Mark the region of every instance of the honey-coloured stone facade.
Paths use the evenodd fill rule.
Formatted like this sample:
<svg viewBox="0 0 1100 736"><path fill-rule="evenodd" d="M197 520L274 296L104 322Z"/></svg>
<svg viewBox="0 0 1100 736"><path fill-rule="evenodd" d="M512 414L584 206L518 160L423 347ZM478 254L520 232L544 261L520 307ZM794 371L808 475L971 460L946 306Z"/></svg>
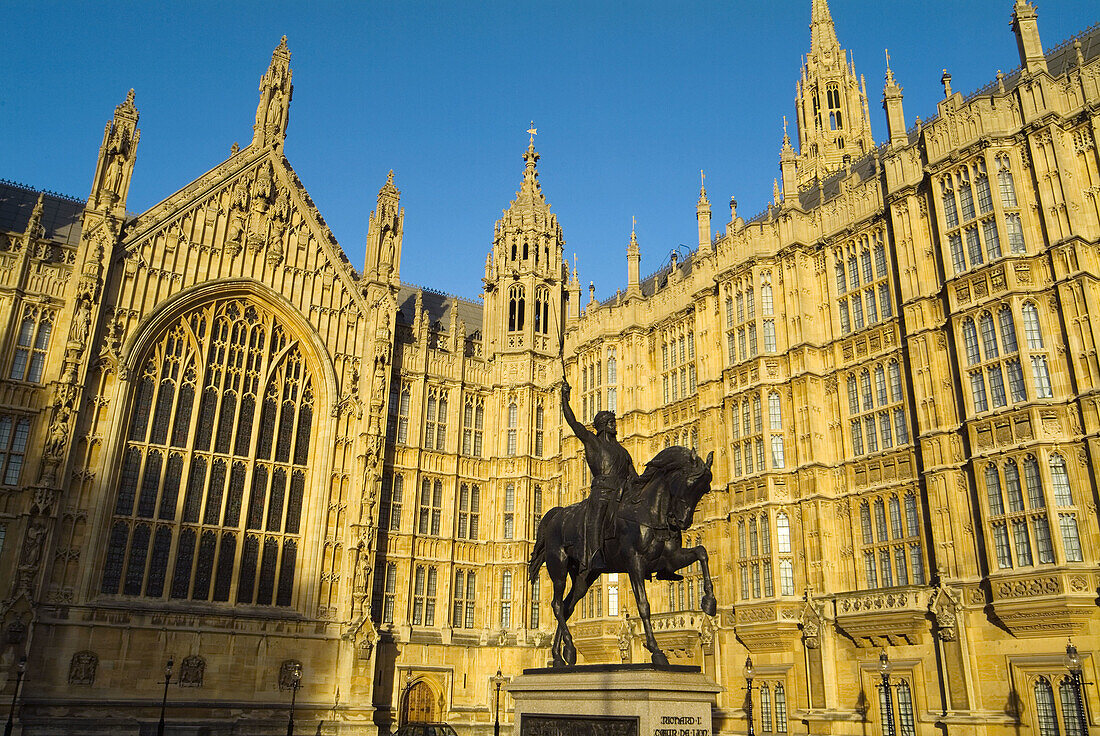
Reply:
<svg viewBox="0 0 1100 736"><path fill-rule="evenodd" d="M715 224L705 188L697 201L698 248L642 280L638 239L627 244L627 286L601 304L564 257L564 233L541 188L533 134L525 152L519 190L493 231L479 303L402 283L403 218L397 174L389 173L370 218L365 264L352 266L283 154L293 83L285 38L262 79L252 142L145 212L126 213L140 130L132 91L107 125L87 201L0 185L0 656L0 701L10 698L20 656L28 673L14 714L21 734L147 733L156 728L167 660L174 659L167 711L169 733L283 734L292 695L299 733L383 734L405 720L448 721L464 736L492 731L497 684L547 662L554 626L548 581L528 582L527 562L543 512L584 496L583 450L560 418L563 369L582 422L604 408L618 413L621 439L639 464L673 443L715 451L714 481L684 542L708 547L720 609L713 618L699 611L700 573L648 585L657 639L675 664L695 664L721 686L713 731L746 733L745 658L752 656L755 733L1050 735L1100 729L1097 474L1100 470L1100 365L1093 319L1100 296L1100 31L1095 27L1044 53L1034 7L1021 0L1010 9L1022 66L967 97L946 87L935 113L907 127L901 86L887 67L882 101L889 139L873 142L866 88L840 44L825 0L811 0L811 38L771 205L760 216ZM606 576L580 603L571 624L583 664L647 661L626 581ZM1063 654L1070 637L1081 653L1087 724L1077 722ZM880 651L892 662L889 701L881 688ZM512 703L503 695L499 717L510 728Z"/></svg>

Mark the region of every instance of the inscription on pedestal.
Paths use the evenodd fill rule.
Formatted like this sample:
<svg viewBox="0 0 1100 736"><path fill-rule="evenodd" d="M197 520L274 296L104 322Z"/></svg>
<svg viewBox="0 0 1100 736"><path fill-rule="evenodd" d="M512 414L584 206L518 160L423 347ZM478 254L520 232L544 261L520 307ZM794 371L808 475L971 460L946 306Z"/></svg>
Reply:
<svg viewBox="0 0 1100 736"><path fill-rule="evenodd" d="M639 736L638 718L592 717L585 717L549 715L536 715L522 714L520 726L520 736Z"/></svg>

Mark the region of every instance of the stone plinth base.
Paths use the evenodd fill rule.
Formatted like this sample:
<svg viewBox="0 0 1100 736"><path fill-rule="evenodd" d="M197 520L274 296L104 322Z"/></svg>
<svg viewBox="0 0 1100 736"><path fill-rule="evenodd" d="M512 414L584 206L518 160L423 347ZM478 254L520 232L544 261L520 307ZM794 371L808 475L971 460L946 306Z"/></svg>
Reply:
<svg viewBox="0 0 1100 736"><path fill-rule="evenodd" d="M528 669L506 687L515 700L515 721L513 736L712 736L712 709L716 703L716 694L723 689L696 667L639 665L598 665L563 668Z"/></svg>

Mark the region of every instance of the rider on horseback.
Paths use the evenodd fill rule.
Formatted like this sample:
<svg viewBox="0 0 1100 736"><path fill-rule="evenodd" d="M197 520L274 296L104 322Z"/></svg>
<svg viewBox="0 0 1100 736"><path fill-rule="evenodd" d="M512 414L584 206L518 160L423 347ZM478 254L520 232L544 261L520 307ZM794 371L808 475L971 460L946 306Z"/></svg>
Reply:
<svg viewBox="0 0 1100 736"><path fill-rule="evenodd" d="M616 426L614 413L610 411L598 411L593 422L594 434L577 420L569 405L571 388L566 380L562 387L562 406L565 419L584 446L585 458L593 477L585 518L584 565L579 573L583 577L593 565L593 560L600 549L603 537L614 522L614 515L608 513L608 506L613 501L616 507L634 479L638 478L630 453L616 440Z"/></svg>

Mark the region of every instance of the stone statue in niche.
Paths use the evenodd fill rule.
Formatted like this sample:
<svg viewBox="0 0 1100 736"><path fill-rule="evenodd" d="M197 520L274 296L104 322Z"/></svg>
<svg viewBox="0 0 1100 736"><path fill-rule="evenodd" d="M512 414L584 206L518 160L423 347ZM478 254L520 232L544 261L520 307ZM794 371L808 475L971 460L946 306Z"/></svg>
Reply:
<svg viewBox="0 0 1100 736"><path fill-rule="evenodd" d="M87 343L92 317L91 298L85 294L80 297L76 307L69 335L69 342L82 351Z"/></svg>

